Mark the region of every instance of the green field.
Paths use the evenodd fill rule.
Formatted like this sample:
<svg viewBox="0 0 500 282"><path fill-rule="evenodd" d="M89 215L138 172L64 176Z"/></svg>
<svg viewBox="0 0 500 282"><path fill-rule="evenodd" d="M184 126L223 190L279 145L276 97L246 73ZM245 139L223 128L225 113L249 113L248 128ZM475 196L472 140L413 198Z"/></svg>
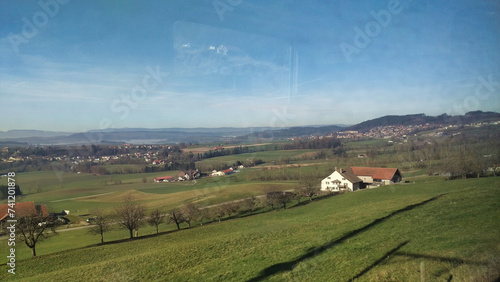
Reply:
<svg viewBox="0 0 500 282"><path fill-rule="evenodd" d="M272 164L281 160L287 159L291 159L296 158L300 160L301 156L317 152L319 150L282 150L278 151L266 151L260 152L239 154L235 155L231 155L214 158L206 159L199 162L204 163L221 162L229 164L235 163L237 161L244 161L252 159L260 159L266 163L267 165Z"/></svg>
<svg viewBox="0 0 500 282"><path fill-rule="evenodd" d="M191 201L196 201L202 205L210 205L240 199L254 195L263 195L267 189L284 190L294 189L296 184L285 181L271 182L250 182L244 181L246 170L230 176L199 179L195 182L190 181L167 183L152 183L155 176L177 176L177 171L153 173L113 175L103 175L64 173L59 179L54 172L36 172L20 173L16 175L16 181L20 186L25 196L18 197L17 201L33 201L39 204L46 204L50 212L58 212L69 209L72 214L86 214L96 207L102 207L106 210L112 211L115 206L119 205L124 195L133 192L137 199L144 201L150 209L160 207L165 210L177 207ZM29 193L38 183L44 187L39 193ZM0 184L6 185L5 177ZM147 178L147 183L143 183L143 177Z"/></svg>
<svg viewBox="0 0 500 282"><path fill-rule="evenodd" d="M0 280L15 278L36 281L56 280L65 281L113 280L122 281L138 280L201 281L244 280L297 281L345 281L355 278L361 281L420 281L422 275L429 281L492 281L500 276L500 178L487 178L446 181L436 177L418 179L416 184L403 184L345 194L313 202L303 206L210 224L180 231L98 246L83 247L99 240L95 236L87 235L84 230L64 232L37 245L39 258L27 258L27 247L20 245L15 277L8 274L5 264L0 268ZM114 240L127 237L127 231L110 232L109 237ZM152 232L145 229L143 234Z"/></svg>

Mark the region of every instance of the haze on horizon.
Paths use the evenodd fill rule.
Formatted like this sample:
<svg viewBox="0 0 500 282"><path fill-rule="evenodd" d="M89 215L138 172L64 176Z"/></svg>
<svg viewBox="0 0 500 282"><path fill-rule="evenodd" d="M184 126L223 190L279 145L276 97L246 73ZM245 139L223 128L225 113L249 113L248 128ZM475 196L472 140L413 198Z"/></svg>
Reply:
<svg viewBox="0 0 500 282"><path fill-rule="evenodd" d="M0 2L0 98L2 102L0 130L25 129L76 132L107 128L284 127L307 125L354 124L381 116L423 113L430 115L448 114L456 115L475 110L500 112L500 3L496 1L454 1L452 6L448 2L400 0L373 1L311 1L295 3L284 1L234 1L220 0L191 2L181 1L128 1L121 3L94 1L45 0L24 2L8 0Z"/></svg>

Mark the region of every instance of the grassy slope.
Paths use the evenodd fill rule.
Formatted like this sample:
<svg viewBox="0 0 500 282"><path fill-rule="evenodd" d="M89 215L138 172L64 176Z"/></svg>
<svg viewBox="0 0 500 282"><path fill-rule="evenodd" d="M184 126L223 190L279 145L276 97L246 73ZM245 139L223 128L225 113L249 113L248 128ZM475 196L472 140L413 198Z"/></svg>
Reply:
<svg viewBox="0 0 500 282"><path fill-rule="evenodd" d="M49 279L68 280L199 280L245 280L256 278L275 280L285 280L344 281L359 276L359 280L380 280L415 281L420 279L419 269L423 265L427 280L438 280L447 279L453 274L453 281L468 281L483 277L499 268L500 252L499 218L500 178L449 181L436 180L426 183L393 186L347 194L315 202L302 207L223 222L134 241L66 251L18 261L16 278L40 281ZM4 265L0 270L0 280L7 278L7 269ZM65 241L62 232L58 240Z"/></svg>

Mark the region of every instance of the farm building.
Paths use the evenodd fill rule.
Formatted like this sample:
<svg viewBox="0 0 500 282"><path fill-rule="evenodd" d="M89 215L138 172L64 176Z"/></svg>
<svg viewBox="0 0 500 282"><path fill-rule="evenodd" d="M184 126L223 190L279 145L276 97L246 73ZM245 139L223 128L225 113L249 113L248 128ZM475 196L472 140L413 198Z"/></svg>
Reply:
<svg viewBox="0 0 500 282"><path fill-rule="evenodd" d="M362 188L363 181L355 175L345 170L340 169L335 171L330 175L321 181L321 190L324 191L334 192L335 191L347 190L354 191L358 189Z"/></svg>
<svg viewBox="0 0 500 282"><path fill-rule="evenodd" d="M225 170L219 171L215 171L217 170L212 171L211 176L222 176L231 174L235 172L233 169L234 168L230 168Z"/></svg>
<svg viewBox="0 0 500 282"><path fill-rule="evenodd" d="M356 167L351 167L352 173L361 179L365 185L380 184L387 185L393 183L397 183L402 181L402 175L398 168L390 168Z"/></svg>
<svg viewBox="0 0 500 282"><path fill-rule="evenodd" d="M174 181L174 178L171 176L166 176L162 177L156 177L154 178L154 182L169 182Z"/></svg>
<svg viewBox="0 0 500 282"><path fill-rule="evenodd" d="M178 180L181 181L195 179L200 178L201 174L198 170L190 170L188 171L180 171L178 174Z"/></svg>
<svg viewBox="0 0 500 282"><path fill-rule="evenodd" d="M15 204L15 218L19 219L20 218L28 216L38 216L47 217L49 214L46 205L37 205L33 202L19 202ZM8 204L0 204L0 221L1 229L3 229L6 225L7 220L10 219L9 214L9 208Z"/></svg>
<svg viewBox="0 0 500 282"><path fill-rule="evenodd" d="M353 191L371 186L376 187L382 185L387 185L393 183L402 182L402 175L398 168L383 168L361 167L352 167L348 169L337 169L330 175L321 181L321 190L333 192L334 191L348 190Z"/></svg>

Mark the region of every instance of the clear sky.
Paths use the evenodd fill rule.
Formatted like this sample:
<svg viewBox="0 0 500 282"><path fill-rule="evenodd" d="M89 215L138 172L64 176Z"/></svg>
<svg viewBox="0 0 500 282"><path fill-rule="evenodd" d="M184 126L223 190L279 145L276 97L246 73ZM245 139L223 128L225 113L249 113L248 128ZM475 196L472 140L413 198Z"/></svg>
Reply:
<svg viewBox="0 0 500 282"><path fill-rule="evenodd" d="M500 111L500 1L493 0L445 1L417 0L351 1L219 0L197 1L174 0L168 1L99 1L51 0L32 1L2 0L0 4L0 130L33 129L77 132L95 129L134 127L158 128L177 127L210 127L287 126L333 124L353 124L385 115L423 113L430 115L445 113L456 115L474 110Z"/></svg>

